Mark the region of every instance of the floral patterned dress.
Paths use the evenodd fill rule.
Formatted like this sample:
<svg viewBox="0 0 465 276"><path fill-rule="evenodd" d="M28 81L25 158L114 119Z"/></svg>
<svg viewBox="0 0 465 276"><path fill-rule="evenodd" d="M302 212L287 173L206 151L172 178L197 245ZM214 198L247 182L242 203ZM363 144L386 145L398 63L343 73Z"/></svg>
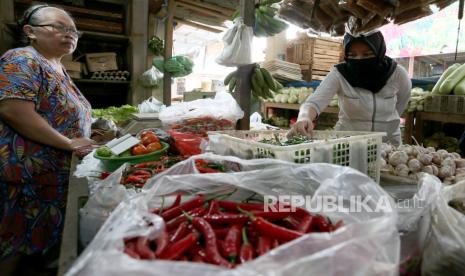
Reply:
<svg viewBox="0 0 465 276"><path fill-rule="evenodd" d="M43 252L60 240L64 219L71 153L32 141L22 136L0 119L0 260L4 259L19 253L31 254ZM20 99L34 102L36 111L56 130L69 138L90 137L91 107L89 103L73 83L67 74L59 74L52 66L50 62L41 55L34 48L30 47L12 49L4 54L0 59L0 101L8 99Z"/></svg>

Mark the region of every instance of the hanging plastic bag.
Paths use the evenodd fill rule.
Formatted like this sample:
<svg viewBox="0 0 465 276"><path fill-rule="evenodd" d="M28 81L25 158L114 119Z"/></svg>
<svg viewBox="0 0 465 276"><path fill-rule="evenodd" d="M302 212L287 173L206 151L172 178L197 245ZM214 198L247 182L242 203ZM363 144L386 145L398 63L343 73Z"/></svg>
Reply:
<svg viewBox="0 0 465 276"><path fill-rule="evenodd" d="M245 25L241 17L237 17L234 21L234 26L226 32L223 38L224 48L221 54L217 57L216 62L221 65L232 67L233 66L247 65L252 63L251 52L252 43L253 37L253 28Z"/></svg>
<svg viewBox="0 0 465 276"><path fill-rule="evenodd" d="M376 202L383 199L388 200L392 207L393 203L381 187L366 176L350 168L324 164L313 164L298 166L293 166L228 174L226 178L224 174L166 175L153 181L152 188L139 195L121 203L115 210L94 239L65 275L160 275L319 275L398 275L399 237L395 225L397 214L395 210L382 210L371 212L363 208L358 212L333 212L323 213L333 221L343 220L344 225L333 233L312 233L278 247L256 259L231 269L200 263L136 260L123 253L124 239L137 236L142 236L155 239L161 235L164 223L160 217L149 212L150 209L161 205L162 200L168 205L172 203L174 197L166 196L176 192L182 192L190 194L209 193L234 188L238 191L232 197L239 201L255 193L261 195L291 195L334 196L339 197L347 204L351 204L354 197L371 198Z"/></svg>
<svg viewBox="0 0 465 276"><path fill-rule="evenodd" d="M167 107L164 105L154 97L152 96L138 105L139 114L140 113L159 113L165 109Z"/></svg>
<svg viewBox="0 0 465 276"><path fill-rule="evenodd" d="M241 119L244 115L244 113L239 106L234 98L229 93L223 92L217 92L214 99L201 99L188 102L185 102L168 107L159 113L159 118L165 126L170 127L175 123L182 126L184 120L209 117L207 118L213 118L219 120L226 120L230 122L230 124L235 125L237 120ZM208 130L214 130L213 128Z"/></svg>
<svg viewBox="0 0 465 276"><path fill-rule="evenodd" d="M459 201L464 207L465 203L465 180L450 186L444 187L434 202L432 206L430 227L427 238L423 254L422 271L422 275L463 275L465 270L465 214L450 206L452 201Z"/></svg>
<svg viewBox="0 0 465 276"><path fill-rule="evenodd" d="M154 66L151 67L151 68L142 74L139 80L140 84L144 87L149 88L154 88L159 87L161 82L163 79L163 73L162 73Z"/></svg>
<svg viewBox="0 0 465 276"><path fill-rule="evenodd" d="M400 275L419 275L421 264L422 253L426 231L425 225L429 225L429 215L433 204L439 195L442 185L441 181L436 177L426 173L422 173L418 184L419 190L414 194L412 198L397 201L396 207L398 212L398 217L397 226L401 235Z"/></svg>

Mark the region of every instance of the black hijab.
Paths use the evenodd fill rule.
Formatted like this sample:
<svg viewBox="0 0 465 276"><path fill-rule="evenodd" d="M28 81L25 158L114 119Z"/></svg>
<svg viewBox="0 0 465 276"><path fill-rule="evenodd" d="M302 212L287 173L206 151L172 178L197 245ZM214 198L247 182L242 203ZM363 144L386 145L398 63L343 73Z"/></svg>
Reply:
<svg viewBox="0 0 465 276"><path fill-rule="evenodd" d="M397 63L385 55L386 51L386 45L382 33L378 31L366 36L362 35L358 37L355 37L347 33L344 37L343 43L345 58L345 62L335 66L338 70L349 83L351 86L363 88L369 90L373 93L379 92L385 85L388 80L396 69ZM348 54L351 44L357 41L362 42L369 46L375 55L375 58L359 59L349 59Z"/></svg>

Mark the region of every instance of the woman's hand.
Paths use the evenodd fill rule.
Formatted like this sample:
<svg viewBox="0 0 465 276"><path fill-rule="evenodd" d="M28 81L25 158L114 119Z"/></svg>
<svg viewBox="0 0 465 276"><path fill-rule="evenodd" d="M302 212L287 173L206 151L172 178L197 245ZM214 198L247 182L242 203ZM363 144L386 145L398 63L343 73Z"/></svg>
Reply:
<svg viewBox="0 0 465 276"><path fill-rule="evenodd" d="M69 150L72 151L76 150L80 148L92 145L96 142L91 139L87 138L73 138L75 139L70 139L70 144Z"/></svg>
<svg viewBox="0 0 465 276"><path fill-rule="evenodd" d="M296 122L287 134L287 137L290 138L297 135L303 135L309 137L313 136L312 135L312 130L314 129L314 125L312 121L308 119L304 119Z"/></svg>

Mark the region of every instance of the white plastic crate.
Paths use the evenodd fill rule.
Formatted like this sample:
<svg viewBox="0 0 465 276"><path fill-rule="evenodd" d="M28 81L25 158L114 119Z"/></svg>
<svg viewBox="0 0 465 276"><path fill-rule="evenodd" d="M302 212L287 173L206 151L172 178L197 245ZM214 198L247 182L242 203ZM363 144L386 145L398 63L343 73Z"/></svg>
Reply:
<svg viewBox="0 0 465 276"><path fill-rule="evenodd" d="M461 95L432 95L425 98L424 110L428 112L454 113L457 114L465 114L465 96Z"/></svg>
<svg viewBox="0 0 465 276"><path fill-rule="evenodd" d="M380 177L380 155L382 139L386 134L378 132L323 131L313 131L314 142L295 145L283 146L272 145L258 142L263 139L270 139L278 135L280 140L286 141L286 130L270 130L242 131L232 130L230 131L221 131L209 132L209 150L222 155L233 155L244 159L267 158L273 158L298 163L328 163L352 167L366 174L379 183Z"/></svg>

